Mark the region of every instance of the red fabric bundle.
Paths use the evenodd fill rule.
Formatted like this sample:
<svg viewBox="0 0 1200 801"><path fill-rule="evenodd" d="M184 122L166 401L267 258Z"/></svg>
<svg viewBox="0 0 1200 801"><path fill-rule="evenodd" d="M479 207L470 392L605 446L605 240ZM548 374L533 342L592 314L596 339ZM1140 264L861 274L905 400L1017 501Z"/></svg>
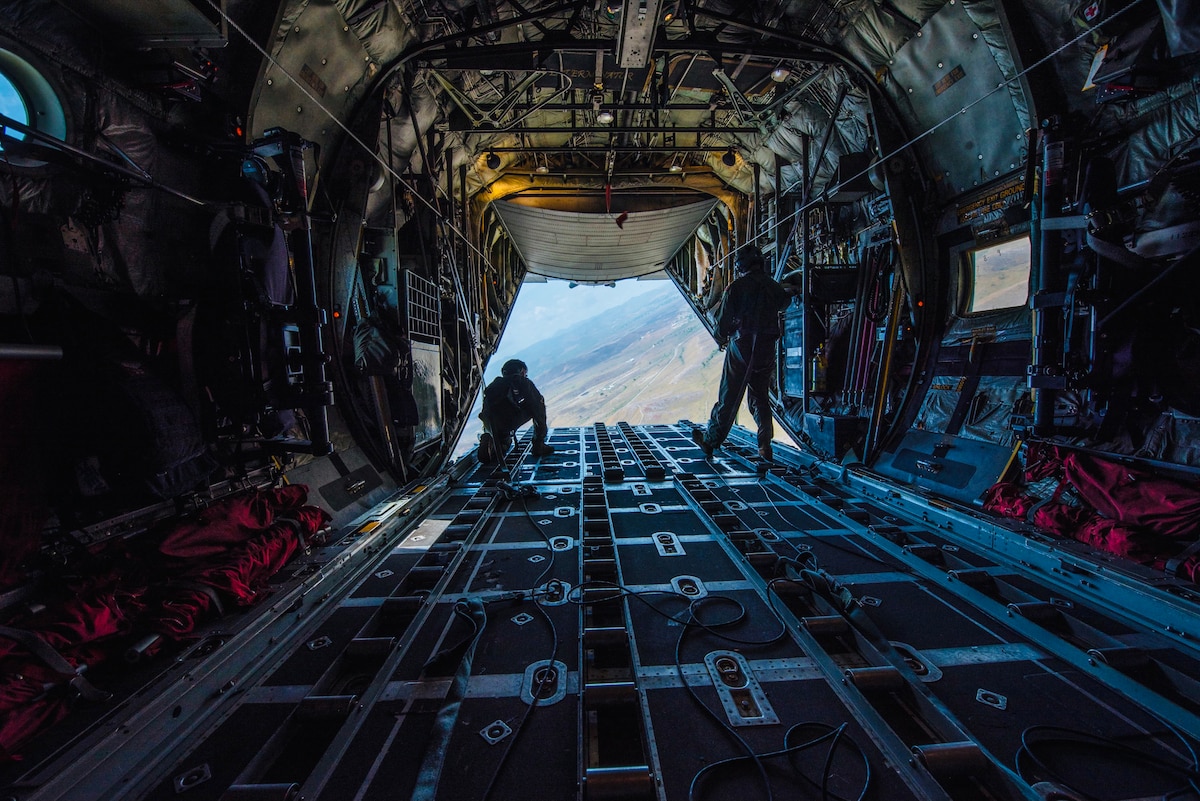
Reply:
<svg viewBox="0 0 1200 801"><path fill-rule="evenodd" d="M1159 568L1165 567L1166 559L1164 555L1175 551L1175 544L1168 540L1165 541L1151 532L1098 516L1093 516L1074 532L1074 538L1104 551Z"/></svg>
<svg viewBox="0 0 1200 801"><path fill-rule="evenodd" d="M13 664L0 663L0 744L0 761L7 761L13 758L12 750L42 729L60 720L68 714L70 708L69 699L61 693L56 696L47 694L46 687L64 682L66 678L36 662L22 662Z"/></svg>
<svg viewBox="0 0 1200 801"><path fill-rule="evenodd" d="M245 544L220 565L197 574L195 579L229 596L240 606L247 606L255 602L267 579L285 565L301 544L301 537L308 539L331 517L323 510L315 507L303 507L292 512L289 518L279 520L260 536Z"/></svg>
<svg viewBox="0 0 1200 801"><path fill-rule="evenodd" d="M115 574L95 579L87 588L82 588L71 598L24 629L36 634L55 650L64 653L77 646L121 634L129 633L135 619L145 607L140 598L142 589L126 590L118 585L119 577ZM28 656L23 646L5 637L0 637L0 659L12 656Z"/></svg>
<svg viewBox="0 0 1200 801"><path fill-rule="evenodd" d="M1064 477L1085 501L1103 516L1133 526L1142 526L1162 536L1174 538L1188 538L1200 535L1200 487L1185 484L1080 453L1070 453L1063 459Z"/></svg>
<svg viewBox="0 0 1200 801"><path fill-rule="evenodd" d="M1032 496L1025 494L1023 485L1011 482L1000 482L986 490L983 499L983 507L987 510L1005 517L1021 519L1025 519L1029 511L1038 502Z"/></svg>
<svg viewBox="0 0 1200 801"><path fill-rule="evenodd" d="M23 653L0 661L0 763L14 758L13 752L21 743L41 730L67 716L75 699L66 686L75 674L62 674L35 657ZM82 645L61 654L73 668L81 665L96 666L108 657L107 649L99 645Z"/></svg>
<svg viewBox="0 0 1200 801"><path fill-rule="evenodd" d="M1182 578L1186 578L1195 583L1200 583L1200 554L1194 554L1183 561L1175 571L1175 575Z"/></svg>
<svg viewBox="0 0 1200 801"><path fill-rule="evenodd" d="M301 485L289 485L275 489L252 492L226 499L202 511L195 519L178 525L169 532L159 547L159 551L166 556L190 559L209 557L224 553L231 546L245 541L261 533L270 526L279 511L295 509L301 506L307 498L307 488Z"/></svg>
<svg viewBox="0 0 1200 801"><path fill-rule="evenodd" d="M1056 476L1061 478L1062 458L1058 448L1049 444L1034 442L1026 445L1026 452L1024 476L1025 484Z"/></svg>
<svg viewBox="0 0 1200 801"><path fill-rule="evenodd" d="M983 500L984 509L1002 516L1027 520L1045 532L1075 539L1097 548L1163 570L1170 558L1181 551L1179 540L1194 540L1200 533L1200 488L1085 454L1031 442L1026 455L1025 483L1001 482L986 490ZM1059 484L1050 498L1038 498L1027 484L1049 478L1059 478ZM1188 558L1175 572L1194 581L1200 580L1200 555ZM1083 505L1071 505L1058 500L1068 492Z"/></svg>
<svg viewBox="0 0 1200 801"><path fill-rule="evenodd" d="M257 601L267 579L281 569L301 545L302 540L312 536L331 518L325 511L316 507L305 506L288 511L288 517L277 519L265 532L232 550L220 561L210 561L177 577L173 583L165 588L165 595L151 606L140 623L150 630L176 640L191 633L209 614L217 601L230 601L239 606L248 606Z"/></svg>
<svg viewBox="0 0 1200 801"><path fill-rule="evenodd" d="M246 607L260 600L268 579L281 569L302 545L331 518L324 510L306 505L307 487L295 485L267 491L253 491L214 505L191 521L174 526L163 540L158 553L143 558L121 548L113 549L116 560L107 575L92 578L59 606L27 621L13 621L24 631L38 635L73 668L82 665L92 667L124 652L132 638L150 631L176 640L192 632L224 602ZM16 641L0 635L0 761L12 758L12 753L24 740L65 716L74 700L66 685L75 676L52 667ZM168 582L147 586L144 576L168 576ZM187 558L189 568L182 570L177 558Z"/></svg>
<svg viewBox="0 0 1200 801"><path fill-rule="evenodd" d="M1031 522L1040 529L1063 536L1071 536L1083 524L1095 516L1094 511L1081 507L1072 507L1056 501L1042 505L1033 511Z"/></svg>

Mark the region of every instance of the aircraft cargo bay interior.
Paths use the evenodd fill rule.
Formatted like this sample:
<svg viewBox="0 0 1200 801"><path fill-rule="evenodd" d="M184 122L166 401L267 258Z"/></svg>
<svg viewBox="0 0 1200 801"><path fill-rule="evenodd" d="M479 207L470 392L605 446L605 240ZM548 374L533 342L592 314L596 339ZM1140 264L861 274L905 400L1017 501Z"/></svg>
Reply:
<svg viewBox="0 0 1200 801"><path fill-rule="evenodd" d="M778 0L740 3L717 0L9 0L0 21L0 800L183 799L190 801L877 799L1200 800L1200 11L1194 0ZM531 297L569 298L525 321Z"/></svg>

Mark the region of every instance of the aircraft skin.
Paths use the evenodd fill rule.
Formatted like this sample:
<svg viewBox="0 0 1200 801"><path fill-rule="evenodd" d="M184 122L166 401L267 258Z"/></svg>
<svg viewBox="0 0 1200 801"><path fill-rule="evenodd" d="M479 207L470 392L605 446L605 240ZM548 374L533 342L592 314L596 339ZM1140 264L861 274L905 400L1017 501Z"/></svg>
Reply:
<svg viewBox="0 0 1200 801"><path fill-rule="evenodd" d="M1200 10L1192 0L871 2L674 0L119 1L10 0L0 10L0 700L0 797L39 799L700 798L1191 798L1200 794L1200 652L1200 269ZM754 246L793 298L783 314L770 400L776 423L793 440L766 463L743 427L709 459L691 439L696 420L609 424L580 420L550 431L554 454L534 456L527 431L499 465L452 458L523 282L669 279L711 333L739 253Z"/></svg>

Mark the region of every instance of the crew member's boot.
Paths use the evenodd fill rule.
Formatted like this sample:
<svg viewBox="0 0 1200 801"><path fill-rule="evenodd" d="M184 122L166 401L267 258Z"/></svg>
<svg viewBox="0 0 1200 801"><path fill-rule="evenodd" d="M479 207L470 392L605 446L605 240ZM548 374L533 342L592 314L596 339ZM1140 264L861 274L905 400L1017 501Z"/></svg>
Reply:
<svg viewBox="0 0 1200 801"><path fill-rule="evenodd" d="M492 436L488 431L481 434L477 451L477 456L480 463L487 464L495 464L498 460L494 441Z"/></svg>
<svg viewBox="0 0 1200 801"><path fill-rule="evenodd" d="M553 454L556 451L554 447L542 441L535 440L532 446L532 454L537 457Z"/></svg>

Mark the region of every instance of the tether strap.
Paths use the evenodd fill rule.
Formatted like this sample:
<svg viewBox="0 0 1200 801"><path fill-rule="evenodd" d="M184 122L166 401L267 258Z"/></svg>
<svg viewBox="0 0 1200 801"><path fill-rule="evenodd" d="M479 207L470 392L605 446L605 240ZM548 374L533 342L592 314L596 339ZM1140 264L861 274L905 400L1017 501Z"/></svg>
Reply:
<svg viewBox="0 0 1200 801"><path fill-rule="evenodd" d="M805 584L828 602L886 658L891 657L894 664L903 664L903 660L895 650L891 643L854 597L850 590L823 570L810 569L793 560L787 560L784 564L785 576L790 580Z"/></svg>
<svg viewBox="0 0 1200 801"><path fill-rule="evenodd" d="M0 635L18 643L52 670L63 675L72 677L67 683L85 700L93 702L101 702L109 699L111 694L97 689L81 675L76 670L60 653L36 633L0 625Z"/></svg>
<svg viewBox="0 0 1200 801"><path fill-rule="evenodd" d="M973 344L962 380L963 382L959 397L945 428L945 434L951 436L957 436L974 405L982 375L984 359L984 350L990 344L982 341Z"/></svg>
<svg viewBox="0 0 1200 801"><path fill-rule="evenodd" d="M310 553L311 549L309 544L304 534L305 526L301 524L299 520L291 517L278 517L275 521L275 525L285 525L289 527L293 530L297 537L300 548L306 553Z"/></svg>
<svg viewBox="0 0 1200 801"><path fill-rule="evenodd" d="M1165 569L1168 574L1174 577L1179 577L1179 571L1188 560L1193 556L1200 554L1200 540L1192 543L1173 558L1167 561Z"/></svg>
<svg viewBox="0 0 1200 801"><path fill-rule="evenodd" d="M218 617L224 617L225 613L224 606L216 589L210 585L201 582L189 580L171 580L165 586L165 590L180 590L196 592L206 596L212 604Z"/></svg>
<svg viewBox="0 0 1200 801"><path fill-rule="evenodd" d="M1054 491L1050 496L1039 501L1032 505L1026 513L1026 518L1030 523L1034 523L1036 515L1042 508L1052 503L1059 503L1062 495L1068 486L1068 482L1064 479L1058 485Z"/></svg>
<svg viewBox="0 0 1200 801"><path fill-rule="evenodd" d="M439 662L461 650L461 660L443 704L436 717L410 801L433 801L436 796L450 740L457 721L471 672L474 652L486 625L486 614L481 601L475 598L459 600L454 606L454 613L470 622L474 630L468 639L438 653L427 664Z"/></svg>

